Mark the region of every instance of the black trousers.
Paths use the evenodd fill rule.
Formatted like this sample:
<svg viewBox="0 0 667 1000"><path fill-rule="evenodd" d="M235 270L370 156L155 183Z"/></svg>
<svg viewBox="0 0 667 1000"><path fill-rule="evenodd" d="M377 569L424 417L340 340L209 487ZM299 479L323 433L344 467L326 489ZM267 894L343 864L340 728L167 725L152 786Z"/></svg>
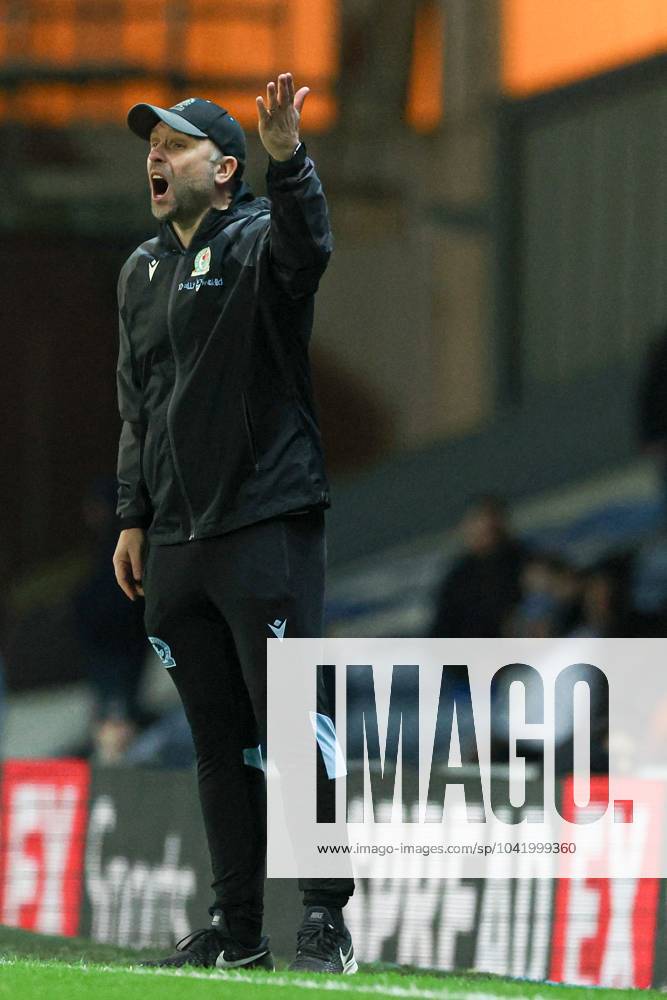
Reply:
<svg viewBox="0 0 667 1000"><path fill-rule="evenodd" d="M144 573L146 631L155 641L181 697L196 748L199 793L213 870L214 908L243 915L242 926L261 924L266 856L266 792L264 772L257 767L256 748L266 740L266 639L272 635L269 625L279 628L285 622L285 637L320 637L323 633L323 606L326 553L323 511L311 511L263 521L222 536L166 546L150 546ZM300 880L305 905L344 906L355 887L352 879Z"/></svg>

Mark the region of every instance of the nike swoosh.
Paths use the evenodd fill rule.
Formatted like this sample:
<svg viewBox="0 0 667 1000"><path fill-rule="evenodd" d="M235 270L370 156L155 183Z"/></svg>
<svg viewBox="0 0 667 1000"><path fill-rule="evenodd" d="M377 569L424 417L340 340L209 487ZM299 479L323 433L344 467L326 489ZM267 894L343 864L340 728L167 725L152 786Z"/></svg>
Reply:
<svg viewBox="0 0 667 1000"><path fill-rule="evenodd" d="M352 944L346 956L339 946L339 952L344 974L353 974L357 972L358 966L354 957L353 946Z"/></svg>
<svg viewBox="0 0 667 1000"><path fill-rule="evenodd" d="M245 966L254 962L268 953L268 949L264 949L257 953L239 960L231 961L224 960L225 951L221 952L216 961L216 967L220 969L230 969Z"/></svg>

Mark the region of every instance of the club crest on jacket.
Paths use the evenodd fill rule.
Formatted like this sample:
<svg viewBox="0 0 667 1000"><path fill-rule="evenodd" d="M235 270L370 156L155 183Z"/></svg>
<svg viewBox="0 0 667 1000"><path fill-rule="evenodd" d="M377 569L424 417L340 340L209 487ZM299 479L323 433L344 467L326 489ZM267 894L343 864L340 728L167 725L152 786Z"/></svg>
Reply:
<svg viewBox="0 0 667 1000"><path fill-rule="evenodd" d="M206 274L209 271L211 262L211 250L209 245L198 252L194 261L194 266L190 276L197 276Z"/></svg>

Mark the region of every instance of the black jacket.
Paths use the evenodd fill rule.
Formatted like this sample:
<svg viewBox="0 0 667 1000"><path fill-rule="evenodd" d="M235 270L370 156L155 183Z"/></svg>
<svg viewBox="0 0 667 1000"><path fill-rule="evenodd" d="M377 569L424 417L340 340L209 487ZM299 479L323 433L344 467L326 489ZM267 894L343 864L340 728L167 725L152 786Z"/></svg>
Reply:
<svg viewBox="0 0 667 1000"><path fill-rule="evenodd" d="M498 545L496 549L483 555L469 552L457 560L441 581L436 598L434 619L431 628L431 636L436 637L497 637L502 635L510 613L521 598L521 572L526 559L526 553L521 543L510 538Z"/></svg>
<svg viewBox="0 0 667 1000"><path fill-rule="evenodd" d="M118 460L119 500L117 511L121 528L149 527L152 542L165 544L221 534L263 519L297 509L328 506L329 498L319 431L313 405L308 355L315 292L330 255L332 243L325 198L313 164L302 144L290 161L268 165L268 198L255 198L243 183L228 210L209 210L186 251L169 224L163 224L158 237L141 245L123 266L119 281L120 343L118 370L118 395L122 426Z"/></svg>

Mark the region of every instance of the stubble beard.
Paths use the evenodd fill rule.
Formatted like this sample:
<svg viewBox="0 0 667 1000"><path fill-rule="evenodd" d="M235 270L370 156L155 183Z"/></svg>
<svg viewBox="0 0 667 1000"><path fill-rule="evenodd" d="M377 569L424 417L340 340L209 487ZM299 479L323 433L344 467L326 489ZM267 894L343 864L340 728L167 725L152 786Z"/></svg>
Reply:
<svg viewBox="0 0 667 1000"><path fill-rule="evenodd" d="M154 217L163 222L175 222L186 227L191 225L211 207L212 203L211 181L189 182L171 180L172 200L172 206L165 206L151 202L151 210Z"/></svg>

